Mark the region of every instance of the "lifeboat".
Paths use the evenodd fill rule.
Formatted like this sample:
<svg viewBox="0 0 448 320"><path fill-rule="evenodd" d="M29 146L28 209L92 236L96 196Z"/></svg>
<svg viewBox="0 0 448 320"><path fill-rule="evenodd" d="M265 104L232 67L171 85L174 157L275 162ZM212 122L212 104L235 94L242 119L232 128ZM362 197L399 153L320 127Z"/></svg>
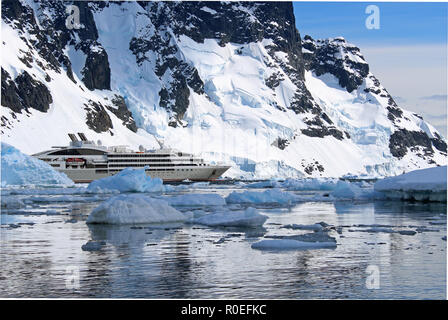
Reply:
<svg viewBox="0 0 448 320"><path fill-rule="evenodd" d="M64 161L66 161L66 163L85 163L86 161L85 159L79 158L68 158Z"/></svg>

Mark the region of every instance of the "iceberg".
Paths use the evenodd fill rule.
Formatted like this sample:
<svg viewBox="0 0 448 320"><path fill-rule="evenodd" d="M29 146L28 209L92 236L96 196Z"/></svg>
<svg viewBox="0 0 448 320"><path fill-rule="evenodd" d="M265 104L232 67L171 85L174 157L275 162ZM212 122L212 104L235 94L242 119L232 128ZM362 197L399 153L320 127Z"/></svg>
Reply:
<svg viewBox="0 0 448 320"><path fill-rule="evenodd" d="M268 217L264 215L259 214L256 209L250 207L243 211L226 211L218 212L201 216L197 218L192 219L191 223L199 224L208 226L235 227L258 227L262 226Z"/></svg>
<svg viewBox="0 0 448 320"><path fill-rule="evenodd" d="M184 195L173 196L168 198L164 198L170 205L177 206L222 206L226 205L224 198L217 194L182 194Z"/></svg>
<svg viewBox="0 0 448 320"><path fill-rule="evenodd" d="M186 216L169 205L166 201L152 198L142 194L122 194L111 198L102 203L91 212L87 219L87 224L132 224L177 222L187 220Z"/></svg>
<svg viewBox="0 0 448 320"><path fill-rule="evenodd" d="M243 191L245 192L233 192L226 198L226 202L229 203L271 203L286 204L290 204L294 202L300 201L302 198L294 194L276 189L270 189L263 192Z"/></svg>
<svg viewBox="0 0 448 320"><path fill-rule="evenodd" d="M430 201L445 202L447 201L447 166L439 166L441 167L436 167L412 171L398 176L386 178L375 183L374 188L375 191L383 194L387 199L396 200Z"/></svg>
<svg viewBox="0 0 448 320"><path fill-rule="evenodd" d="M22 153L17 149L10 145L2 142L1 145L1 186L5 187L9 185L72 185L75 183L64 174L57 171L48 164L40 160Z"/></svg>
<svg viewBox="0 0 448 320"><path fill-rule="evenodd" d="M112 176L92 181L88 186L87 190L94 192L101 190L116 190L120 192L161 192L165 191L163 181L159 178L152 178L146 174L145 170L149 167L145 167L141 169L127 168Z"/></svg>

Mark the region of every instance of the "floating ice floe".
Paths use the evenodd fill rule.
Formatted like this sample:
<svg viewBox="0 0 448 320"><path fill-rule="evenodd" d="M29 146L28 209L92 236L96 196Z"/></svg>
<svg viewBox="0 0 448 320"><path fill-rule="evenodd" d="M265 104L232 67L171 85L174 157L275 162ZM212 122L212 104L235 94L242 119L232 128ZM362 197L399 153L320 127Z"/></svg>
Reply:
<svg viewBox="0 0 448 320"><path fill-rule="evenodd" d="M254 192L250 191L238 192L232 192L226 199L226 203L256 203L254 204L263 203L268 203L289 204L300 201L302 198L294 194L276 189L270 189L263 192Z"/></svg>
<svg viewBox="0 0 448 320"><path fill-rule="evenodd" d="M330 196L336 199L340 200L344 199L348 200L352 200L356 199L361 200L373 199L375 196L374 190L371 188L361 188L356 184L345 181L339 180L341 181L337 181L333 190L330 194Z"/></svg>
<svg viewBox="0 0 448 320"><path fill-rule="evenodd" d="M337 247L337 244L334 242L312 242L302 241L291 239L271 239L269 240L262 240L251 245L251 248L255 249L264 250L299 250L320 249L333 249Z"/></svg>
<svg viewBox="0 0 448 320"><path fill-rule="evenodd" d="M333 249L337 247L337 243L335 238L331 237L328 233L322 230L314 230L314 232L310 233L296 235L282 236L268 236L269 239L265 239L255 243L253 243L251 247L254 249L267 250L297 250L320 249ZM322 222L317 225L324 226L329 226L325 223Z"/></svg>
<svg viewBox="0 0 448 320"><path fill-rule="evenodd" d="M281 185L281 187L285 188L292 191L308 191L313 190L330 191L335 189L338 181L338 179L326 178L315 178L311 179L288 179L284 181Z"/></svg>
<svg viewBox="0 0 448 320"><path fill-rule="evenodd" d="M88 241L87 243L81 246L81 249L84 251L98 251L102 249L102 248L106 243L103 241Z"/></svg>
<svg viewBox="0 0 448 320"><path fill-rule="evenodd" d="M80 202L84 203L89 202L94 202L102 200L102 198L96 195L92 196L83 196L67 195L63 195L59 196L55 195L56 196L33 196L25 199L25 203L29 203L36 202L34 203L65 202Z"/></svg>
<svg viewBox="0 0 448 320"><path fill-rule="evenodd" d="M57 171L48 164L40 160L22 153L17 149L8 144L1 142L1 186L4 187L10 185L74 185L73 181L69 179L66 175Z"/></svg>
<svg viewBox="0 0 448 320"><path fill-rule="evenodd" d="M99 190L116 190L120 192L161 192L165 191L163 181L159 178L152 178L146 174L147 167L141 169L127 168L112 176L92 181L88 186L87 189L93 192L97 192Z"/></svg>
<svg viewBox="0 0 448 320"><path fill-rule="evenodd" d="M87 223L111 224L131 224L154 223L164 223L171 222L184 221L188 218L183 214L172 207L165 200L156 199L140 194L125 194L112 197L101 204L91 212L87 219Z"/></svg>
<svg viewBox="0 0 448 320"><path fill-rule="evenodd" d="M176 196L168 197L163 197L170 205L177 206L222 206L226 205L224 198L217 194L185 194Z"/></svg>
<svg viewBox="0 0 448 320"><path fill-rule="evenodd" d="M386 198L394 200L436 201L441 202L446 202L447 198L447 166L443 166L439 167L436 167L413 171L394 177L390 177L376 182L374 186L374 190L383 194Z"/></svg>
<svg viewBox="0 0 448 320"><path fill-rule="evenodd" d="M324 227L321 223L318 223L314 224L306 225L292 224L286 225L281 228L283 228L297 230L306 230L321 231L325 228Z"/></svg>
<svg viewBox="0 0 448 320"><path fill-rule="evenodd" d="M262 226L268 217L258 213L256 209L252 208L248 208L243 211L226 211L218 212L210 214L203 215L197 218L193 218L190 222L196 224L211 226L232 227L257 227Z"/></svg>
<svg viewBox="0 0 448 320"><path fill-rule="evenodd" d="M276 180L269 180L267 181L263 181L251 183L247 185L246 186L246 187L251 188L278 188L282 187L282 183Z"/></svg>

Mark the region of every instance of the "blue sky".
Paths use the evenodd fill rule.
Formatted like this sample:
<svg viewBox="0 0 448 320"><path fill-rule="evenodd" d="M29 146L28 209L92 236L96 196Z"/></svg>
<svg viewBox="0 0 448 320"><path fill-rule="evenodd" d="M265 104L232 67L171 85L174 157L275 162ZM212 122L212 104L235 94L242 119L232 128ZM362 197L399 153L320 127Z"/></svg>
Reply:
<svg viewBox="0 0 448 320"><path fill-rule="evenodd" d="M446 137L447 133L446 127L447 65L447 23L448 3L360 2L294 2L294 10L297 27L302 37L307 34L315 38L324 38L342 36L360 48L370 66L371 71L375 74L401 107L420 113ZM365 27L365 21L368 15L365 11L366 7L372 4L377 5L380 10L380 30L370 30Z"/></svg>

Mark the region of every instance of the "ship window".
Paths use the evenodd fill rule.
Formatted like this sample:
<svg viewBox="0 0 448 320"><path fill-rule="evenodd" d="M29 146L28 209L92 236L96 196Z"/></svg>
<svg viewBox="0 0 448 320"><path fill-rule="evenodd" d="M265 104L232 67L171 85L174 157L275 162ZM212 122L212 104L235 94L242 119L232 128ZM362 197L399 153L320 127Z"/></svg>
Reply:
<svg viewBox="0 0 448 320"><path fill-rule="evenodd" d="M69 149L59 150L48 154L51 155L104 155L105 153L105 151L98 150L94 149L89 149L82 148L78 149Z"/></svg>

